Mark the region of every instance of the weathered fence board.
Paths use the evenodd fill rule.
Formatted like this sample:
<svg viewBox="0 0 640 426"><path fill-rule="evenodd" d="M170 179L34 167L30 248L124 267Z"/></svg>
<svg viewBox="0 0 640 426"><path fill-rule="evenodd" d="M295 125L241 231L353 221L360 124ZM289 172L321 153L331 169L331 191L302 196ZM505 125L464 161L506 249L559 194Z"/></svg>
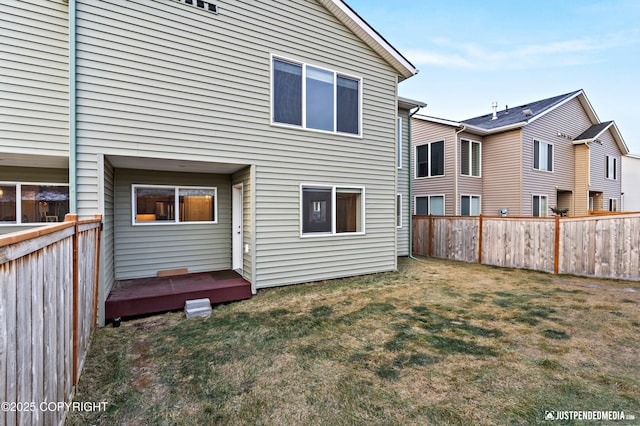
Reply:
<svg viewBox="0 0 640 426"><path fill-rule="evenodd" d="M486 217L413 216L413 254L488 264L498 266L530 269L550 272L601 277L640 280L640 213L622 215L618 214L609 216L602 215L576 218Z"/></svg>
<svg viewBox="0 0 640 426"><path fill-rule="evenodd" d="M93 220L77 221L74 217L67 222L7 235L0 237L0 373L6 380L0 380L0 400L9 403L34 403L35 409L0 412L0 424L58 425L63 421L65 412L57 410L42 410L40 404L50 402L69 402L87 349L89 338L95 324L95 305L101 217ZM74 263L74 252L80 254Z"/></svg>

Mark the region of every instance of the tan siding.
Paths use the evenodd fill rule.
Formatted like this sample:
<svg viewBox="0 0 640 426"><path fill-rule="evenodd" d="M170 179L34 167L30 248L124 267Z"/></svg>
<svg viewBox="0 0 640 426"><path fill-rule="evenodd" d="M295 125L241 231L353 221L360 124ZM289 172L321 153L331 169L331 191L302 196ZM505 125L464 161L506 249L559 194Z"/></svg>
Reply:
<svg viewBox="0 0 640 426"><path fill-rule="evenodd" d="M445 214L450 215L455 214L455 197L454 193L455 181L455 167L456 163L454 154L455 134L456 129L454 127L414 118L412 122L413 138L413 168L415 172L416 151L415 147L428 143L445 140L445 176L422 178L414 178L413 187L413 196L440 195L445 195Z"/></svg>
<svg viewBox="0 0 640 426"><path fill-rule="evenodd" d="M394 269L395 265L395 129L397 76L393 69L316 2L299 0L282 2L228 2L218 16L174 1L111 0L98 2L80 1L78 5L78 156L83 178L78 180L80 215L90 215L97 208L96 177L91 174L97 153L255 165L255 206L254 284L261 287ZM276 54L363 78L363 139L270 126L270 54ZM302 182L366 186L366 236L299 238L299 191Z"/></svg>
<svg viewBox="0 0 640 426"><path fill-rule="evenodd" d="M0 4L0 52L3 70L0 74L0 104L0 120L3 124L0 128L0 151L14 153L68 156L69 118L68 54L67 1L48 1L26 2L19 1Z"/></svg>
<svg viewBox="0 0 640 426"><path fill-rule="evenodd" d="M618 209L620 209L620 199L622 175L621 153L610 131L608 130L600 136L597 141L590 143L591 150L590 165L590 191L603 192L603 209L608 211L609 205L609 199L614 198L618 200ZM617 160L617 180L606 179L606 156L614 156Z"/></svg>
<svg viewBox="0 0 640 426"><path fill-rule="evenodd" d="M456 203L457 207L455 211L459 215L461 211L461 204L460 197L463 195L482 195L483 187L482 174L483 176L483 169L482 156L481 159L481 172L480 177L466 176L461 175L461 140L464 139L475 142L480 142L482 153L483 145L483 139L482 137L464 132L459 134L457 144L457 155L456 164L458 176L458 187Z"/></svg>
<svg viewBox="0 0 640 426"><path fill-rule="evenodd" d="M521 164L522 148L522 137L520 129L508 132L484 137L482 148L483 185L482 200L482 213L488 215L498 215L500 208L508 208L510 216L521 216L520 193L522 174Z"/></svg>
<svg viewBox="0 0 640 426"><path fill-rule="evenodd" d="M589 160L590 154L589 146L584 144L575 146L575 157L574 168L575 178L574 199L574 203L573 207L569 213L569 215L579 216L588 214L589 176Z"/></svg>
<svg viewBox="0 0 640 426"><path fill-rule="evenodd" d="M547 195L549 207L555 207L557 203L556 198L556 189L574 191L574 148L572 140L558 135L560 133L567 135L571 138L578 136L592 125L584 109L576 97L563 105L546 114L523 129L523 175L522 198L524 215L531 215L532 209L532 194ZM533 143L534 139L553 144L554 158L552 172L533 170ZM553 214L549 210L548 214Z"/></svg>
<svg viewBox="0 0 640 426"><path fill-rule="evenodd" d="M231 240L230 177L226 175L195 174L115 169L115 279L119 280L124 279L155 276L158 270L188 268L189 272L198 272L231 269ZM132 226L132 184L151 184L217 187L218 208L217 212L218 224L189 224Z"/></svg>

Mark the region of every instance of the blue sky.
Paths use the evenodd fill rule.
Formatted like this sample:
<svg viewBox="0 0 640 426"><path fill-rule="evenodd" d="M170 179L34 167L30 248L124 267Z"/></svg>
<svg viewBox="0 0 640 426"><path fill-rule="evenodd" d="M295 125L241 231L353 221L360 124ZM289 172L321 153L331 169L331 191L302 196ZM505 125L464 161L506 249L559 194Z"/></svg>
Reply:
<svg viewBox="0 0 640 426"><path fill-rule="evenodd" d="M537 0L533 1L461 0L417 0L411 1L347 0L348 4L416 66L421 71L418 75L400 84L399 95L427 102L428 107L420 113L455 120L462 120L491 112L491 103L497 101L500 109L583 89L601 121L615 120L631 153L640 154L640 0Z"/></svg>

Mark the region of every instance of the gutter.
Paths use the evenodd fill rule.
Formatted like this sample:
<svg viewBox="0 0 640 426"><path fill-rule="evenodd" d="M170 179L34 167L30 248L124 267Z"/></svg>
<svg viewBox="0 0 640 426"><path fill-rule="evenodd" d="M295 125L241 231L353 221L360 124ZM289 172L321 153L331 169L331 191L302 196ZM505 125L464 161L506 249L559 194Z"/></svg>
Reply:
<svg viewBox="0 0 640 426"><path fill-rule="evenodd" d="M413 203L414 199L413 194L413 184L412 186L413 178L413 163L412 156L413 152L412 133L412 117L419 112L422 107L418 105L415 111L411 112L409 115L408 123L409 145L409 171L408 175L409 183L409 214L411 220L413 214ZM409 219L409 255L408 253L409 258L415 260L420 261L420 259L415 258L413 255L413 222Z"/></svg>
<svg viewBox="0 0 640 426"><path fill-rule="evenodd" d="M77 214L77 152L76 148L77 136L77 126L76 107L77 103L76 88L77 84L76 79L76 23L77 19L76 14L76 0L69 0L69 21L68 25L69 35L69 187L70 213Z"/></svg>

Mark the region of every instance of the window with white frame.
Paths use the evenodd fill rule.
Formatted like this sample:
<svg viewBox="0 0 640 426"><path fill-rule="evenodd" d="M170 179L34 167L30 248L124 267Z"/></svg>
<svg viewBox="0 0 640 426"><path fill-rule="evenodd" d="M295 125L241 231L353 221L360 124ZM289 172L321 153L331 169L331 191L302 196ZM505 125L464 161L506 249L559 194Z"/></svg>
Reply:
<svg viewBox="0 0 640 426"><path fill-rule="evenodd" d="M398 116L397 121L397 132L396 139L397 148L396 152L397 158L397 168L400 169L402 168L402 135L403 131L402 124L402 118Z"/></svg>
<svg viewBox="0 0 640 426"><path fill-rule="evenodd" d="M461 165L461 174L466 176L481 177L481 146L480 142L463 139L461 141L461 155L460 159Z"/></svg>
<svg viewBox="0 0 640 426"><path fill-rule="evenodd" d="M532 202L532 216L546 217L548 214L548 197L545 195L533 195Z"/></svg>
<svg viewBox="0 0 640 426"><path fill-rule="evenodd" d="M479 195L461 195L461 216L476 216L480 215L481 211L481 200Z"/></svg>
<svg viewBox="0 0 640 426"><path fill-rule="evenodd" d="M0 224L32 224L45 222L62 222L69 211L69 184L29 183L8 183L0 183Z"/></svg>
<svg viewBox="0 0 640 426"><path fill-rule="evenodd" d="M306 129L311 129L344 134L361 135L361 93L362 79L342 74L329 70L297 62L273 57L272 62L272 119L274 123L296 126Z"/></svg>
<svg viewBox="0 0 640 426"><path fill-rule="evenodd" d="M217 223L217 188L213 187L168 186L164 185L141 185L133 184L132 189L132 224L137 225L162 224L195 223Z"/></svg>
<svg viewBox="0 0 640 426"><path fill-rule="evenodd" d="M444 141L438 141L416 146L415 167L416 178L440 176L444 176Z"/></svg>
<svg viewBox="0 0 640 426"><path fill-rule="evenodd" d="M325 234L349 234L364 233L364 197L364 187L354 187L301 185L301 221L302 235Z"/></svg>
<svg viewBox="0 0 640 426"><path fill-rule="evenodd" d="M617 158L612 156L606 156L606 178L609 179L616 180L617 178L618 171L617 170Z"/></svg>
<svg viewBox="0 0 640 426"><path fill-rule="evenodd" d="M396 207L396 224L397 228L402 228L403 224L402 221L402 194L397 194Z"/></svg>
<svg viewBox="0 0 640 426"><path fill-rule="evenodd" d="M534 140L533 164L533 168L538 170L545 171L553 171L553 145L549 143L537 140Z"/></svg>
<svg viewBox="0 0 640 426"><path fill-rule="evenodd" d="M444 195L432 195L428 196L415 196L415 215L425 215L429 214L434 215L444 215Z"/></svg>
<svg viewBox="0 0 640 426"><path fill-rule="evenodd" d="M610 198L609 201L609 211L614 212L618 211L618 200L615 198Z"/></svg>

